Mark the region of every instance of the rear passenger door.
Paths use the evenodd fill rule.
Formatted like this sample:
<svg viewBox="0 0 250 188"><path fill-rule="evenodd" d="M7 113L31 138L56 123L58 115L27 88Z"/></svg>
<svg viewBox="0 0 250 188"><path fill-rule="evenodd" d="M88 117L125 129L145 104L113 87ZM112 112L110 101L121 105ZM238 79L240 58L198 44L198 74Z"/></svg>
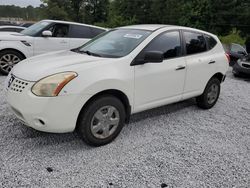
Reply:
<svg viewBox="0 0 250 188"><path fill-rule="evenodd" d="M88 26L78 25L74 25L72 24L70 28L70 35L69 33L70 41L70 48L76 48L81 46L87 42L94 37L103 32L105 31L97 28L93 28Z"/></svg>
<svg viewBox="0 0 250 188"><path fill-rule="evenodd" d="M196 96L202 93L208 81L214 74L216 70L216 53L211 49L218 43L212 37L198 32L188 31L183 31L184 45L186 53L186 58L185 56L187 67L186 80L185 85L183 99L186 99L191 97Z"/></svg>

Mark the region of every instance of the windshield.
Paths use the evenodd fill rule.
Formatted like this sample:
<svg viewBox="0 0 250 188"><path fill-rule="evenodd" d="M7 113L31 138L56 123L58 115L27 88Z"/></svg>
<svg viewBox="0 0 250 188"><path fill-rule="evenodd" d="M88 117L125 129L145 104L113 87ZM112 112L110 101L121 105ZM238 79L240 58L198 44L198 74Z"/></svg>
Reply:
<svg viewBox="0 0 250 188"><path fill-rule="evenodd" d="M19 33L26 35L33 36L35 35L46 27L51 23L46 21L42 21L40 22L39 22L27 28L21 32Z"/></svg>
<svg viewBox="0 0 250 188"><path fill-rule="evenodd" d="M131 52L143 41L152 33L150 31L142 30L123 29L119 29L117 30L112 30L100 35L84 45L78 49L79 52L88 53L86 54L93 55L103 57L117 58L126 56L127 55Z"/></svg>

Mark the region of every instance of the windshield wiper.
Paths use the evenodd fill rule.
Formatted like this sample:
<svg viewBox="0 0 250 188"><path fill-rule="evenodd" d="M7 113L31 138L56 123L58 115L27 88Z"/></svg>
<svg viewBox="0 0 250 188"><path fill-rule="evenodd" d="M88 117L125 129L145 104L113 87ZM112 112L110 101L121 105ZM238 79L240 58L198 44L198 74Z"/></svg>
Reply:
<svg viewBox="0 0 250 188"><path fill-rule="evenodd" d="M75 48L73 49L69 50L73 52L79 53L79 48Z"/></svg>
<svg viewBox="0 0 250 188"><path fill-rule="evenodd" d="M102 57L100 54L94 53L87 50L85 51L79 51L80 53L84 53L91 56Z"/></svg>

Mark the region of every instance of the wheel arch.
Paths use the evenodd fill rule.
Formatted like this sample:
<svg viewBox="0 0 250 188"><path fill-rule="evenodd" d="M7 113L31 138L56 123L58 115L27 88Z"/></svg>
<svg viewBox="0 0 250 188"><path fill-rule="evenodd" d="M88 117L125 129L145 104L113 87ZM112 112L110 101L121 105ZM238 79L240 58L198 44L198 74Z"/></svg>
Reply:
<svg viewBox="0 0 250 188"><path fill-rule="evenodd" d="M1 48L0 53L6 51L10 50L8 51L14 51L20 53L23 57L25 60L27 58L25 54L21 51L13 48L4 48L6 49L2 49Z"/></svg>
<svg viewBox="0 0 250 188"><path fill-rule="evenodd" d="M102 96L109 95L113 96L119 99L123 104L125 108L126 113L126 117L125 122L128 123L130 119L131 111L131 105L129 99L125 93L119 90L115 89L109 89L98 92L89 99L88 100L83 106L79 114L78 115L77 122L78 122L80 114L83 112L86 107L86 106L90 105L92 101L93 101L97 98Z"/></svg>
<svg viewBox="0 0 250 188"><path fill-rule="evenodd" d="M206 87L210 80L214 78L217 78L220 82L221 83L224 81L225 77L226 76L222 73L220 72L215 73L213 76L210 77L212 78L208 79L205 83L204 81L205 84L203 88L202 89L200 94L204 93Z"/></svg>
<svg viewBox="0 0 250 188"><path fill-rule="evenodd" d="M225 81L224 80L225 75L220 72L219 72L215 74L211 77L210 81L212 78L216 78L221 82Z"/></svg>

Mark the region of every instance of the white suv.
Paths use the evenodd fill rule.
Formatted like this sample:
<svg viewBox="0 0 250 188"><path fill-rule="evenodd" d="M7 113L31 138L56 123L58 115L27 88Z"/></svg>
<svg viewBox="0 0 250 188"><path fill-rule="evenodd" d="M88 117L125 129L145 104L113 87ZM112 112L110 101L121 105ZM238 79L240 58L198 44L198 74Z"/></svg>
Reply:
<svg viewBox="0 0 250 188"><path fill-rule="evenodd" d="M51 20L44 20L35 24L24 30L20 33L0 33L0 73L4 74L8 74L14 65L24 59L32 56L59 50L65 50L75 48L81 46L92 38L105 31L106 29L94 26L89 25L70 22Z"/></svg>
<svg viewBox="0 0 250 188"><path fill-rule="evenodd" d="M138 25L119 28L108 31L79 48L74 50L47 54L28 59L18 64L9 75L6 82L7 94L7 100L16 116L29 126L41 131L57 133L71 132L76 129L86 143L96 146L104 145L112 141L120 132L125 122L129 121L130 115L145 110L191 98L196 96L198 106L205 109L213 108L220 94L220 84L224 81L228 66L228 60L219 39L215 35L199 30L176 26L154 25Z"/></svg>

